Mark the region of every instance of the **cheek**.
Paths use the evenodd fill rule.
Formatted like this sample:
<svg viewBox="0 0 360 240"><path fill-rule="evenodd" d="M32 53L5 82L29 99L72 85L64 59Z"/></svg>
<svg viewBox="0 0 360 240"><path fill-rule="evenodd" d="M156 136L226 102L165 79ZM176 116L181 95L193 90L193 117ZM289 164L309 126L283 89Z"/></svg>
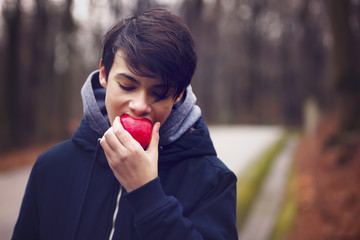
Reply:
<svg viewBox="0 0 360 240"><path fill-rule="evenodd" d="M111 126L116 116L120 116L126 109L124 109L124 103L123 105L124 100L118 95L114 94L110 91L106 93L105 104Z"/></svg>
<svg viewBox="0 0 360 240"><path fill-rule="evenodd" d="M113 115L113 110L112 110L113 108L111 99L108 94L107 96L106 94L105 100L105 104L107 112L109 119L110 124L111 126L115 117Z"/></svg>
<svg viewBox="0 0 360 240"><path fill-rule="evenodd" d="M158 121L163 125L165 121L166 121L169 116L171 112L172 108L173 105L171 104L164 104L163 106L156 108L157 110L156 109L157 121Z"/></svg>

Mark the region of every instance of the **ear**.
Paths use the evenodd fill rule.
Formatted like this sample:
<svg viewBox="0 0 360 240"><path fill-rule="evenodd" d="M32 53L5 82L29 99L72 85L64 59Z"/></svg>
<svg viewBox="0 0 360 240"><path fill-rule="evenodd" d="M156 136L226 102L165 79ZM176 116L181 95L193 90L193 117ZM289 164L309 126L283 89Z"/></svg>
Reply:
<svg viewBox="0 0 360 240"><path fill-rule="evenodd" d="M100 85L105 88L106 88L107 84L106 76L105 72L105 68L102 62L102 58L100 61L99 68L100 69L99 78Z"/></svg>
<svg viewBox="0 0 360 240"><path fill-rule="evenodd" d="M178 103L178 101L179 103L182 98L184 93L184 90L174 101L174 105Z"/></svg>

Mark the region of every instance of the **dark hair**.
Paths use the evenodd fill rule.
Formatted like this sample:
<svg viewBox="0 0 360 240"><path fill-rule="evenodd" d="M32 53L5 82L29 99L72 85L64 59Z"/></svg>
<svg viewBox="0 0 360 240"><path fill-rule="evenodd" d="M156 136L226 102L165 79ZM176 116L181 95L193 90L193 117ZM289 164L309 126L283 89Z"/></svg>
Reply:
<svg viewBox="0 0 360 240"><path fill-rule="evenodd" d="M108 79L109 73L113 63L115 55L118 50L122 50L125 56L125 60L134 74L141 76L148 76L146 70L161 77L162 84L164 85L159 99L167 94L171 87L175 87L174 99L178 97L186 88L190 83L196 68L197 57L195 51L194 41L188 28L184 22L180 17L165 9L158 8L145 11L141 14L132 16L123 20L112 27L106 34L103 40L103 47L102 60L105 71L106 79Z"/></svg>

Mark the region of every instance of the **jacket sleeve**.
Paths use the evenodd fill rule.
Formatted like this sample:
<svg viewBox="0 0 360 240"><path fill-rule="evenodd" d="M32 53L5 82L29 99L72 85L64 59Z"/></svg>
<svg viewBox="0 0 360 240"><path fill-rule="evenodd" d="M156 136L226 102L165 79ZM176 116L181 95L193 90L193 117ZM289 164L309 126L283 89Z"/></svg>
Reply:
<svg viewBox="0 0 360 240"><path fill-rule="evenodd" d="M197 208L187 217L183 217L183 211L181 203L174 197L166 195L163 190L159 178L126 195L125 197L131 206L134 213L134 224L138 234L141 239L183 239L188 239L225 239L229 240L238 239L236 227L236 176L231 172L226 172L218 179L217 184L210 192L206 193L203 200L199 203Z"/></svg>
<svg viewBox="0 0 360 240"><path fill-rule="evenodd" d="M40 239L39 232L39 222L37 213L36 194L36 173L37 169L35 165L31 172L22 202L19 215L14 230L12 238L13 240L22 239Z"/></svg>

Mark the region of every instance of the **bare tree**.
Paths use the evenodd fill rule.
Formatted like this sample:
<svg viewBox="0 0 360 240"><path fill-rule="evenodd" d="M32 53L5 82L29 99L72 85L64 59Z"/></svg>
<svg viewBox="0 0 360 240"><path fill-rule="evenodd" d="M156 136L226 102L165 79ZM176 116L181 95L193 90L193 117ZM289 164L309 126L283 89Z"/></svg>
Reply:
<svg viewBox="0 0 360 240"><path fill-rule="evenodd" d="M55 68L57 55L56 49L59 45L63 45L63 49L70 53L63 61L66 65L71 66L70 57L75 51L70 49L72 45L71 34L75 29L71 12L72 0L65 1L63 5L54 5L52 1L42 0L33 0L34 7L33 12L25 11L21 8L22 4L21 0L15 2L9 1L3 2L2 11L6 32L1 33L6 37L5 47L7 59L2 82L4 95L1 107L5 114L1 114L1 139L7 139L0 147L5 148L19 146L32 142L43 141L51 138L68 136L67 128L69 103L67 93L70 88L71 77L69 73L71 67L59 73Z"/></svg>
<svg viewBox="0 0 360 240"><path fill-rule="evenodd" d="M337 95L338 103L337 107L341 117L341 129L346 132L360 128L360 69L359 65L360 61L360 36L359 31L360 18L359 3L357 6L349 0L344 0L340 1L334 0L327 1L330 20L332 28L334 43L332 59L333 59L333 79L334 85ZM351 26L351 22L355 22L354 27Z"/></svg>
<svg viewBox="0 0 360 240"><path fill-rule="evenodd" d="M20 78L20 73L19 68L21 68L20 61L20 43L21 39L23 14L21 7L21 0L17 0L15 1L6 1L3 3L2 10L5 28L4 36L6 37L5 43L6 47L5 58L8 60L3 63L5 64L2 84L3 98L0 104L2 112L0 119L1 128L0 135L1 142L0 147L3 150L14 145L16 141L22 142L22 139L20 135L22 129L18 129L21 124L23 116L18 115L21 104L21 98L19 88L21 87Z"/></svg>

